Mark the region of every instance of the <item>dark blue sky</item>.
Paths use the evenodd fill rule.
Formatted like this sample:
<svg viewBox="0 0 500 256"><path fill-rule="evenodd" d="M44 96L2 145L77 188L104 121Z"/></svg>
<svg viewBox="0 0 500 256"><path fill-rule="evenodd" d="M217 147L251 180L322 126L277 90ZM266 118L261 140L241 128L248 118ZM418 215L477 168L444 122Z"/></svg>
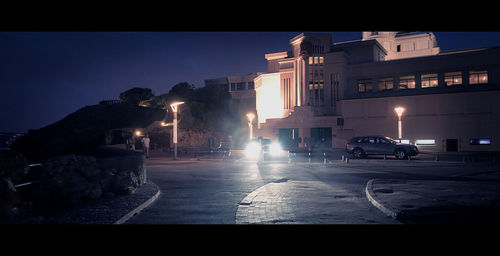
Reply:
<svg viewBox="0 0 500 256"><path fill-rule="evenodd" d="M29 129L38 129L61 119L84 106L97 104L100 100L118 99L120 93L134 87L150 87L156 95L167 93L174 84L186 82L203 88L205 79L267 71L267 63L263 54L290 50L289 40L302 32L298 32L0 32L0 131L25 132ZM500 46L500 32L434 32L441 50L472 48L486 46ZM361 39L361 32L344 32L331 32L334 43L338 42Z"/></svg>

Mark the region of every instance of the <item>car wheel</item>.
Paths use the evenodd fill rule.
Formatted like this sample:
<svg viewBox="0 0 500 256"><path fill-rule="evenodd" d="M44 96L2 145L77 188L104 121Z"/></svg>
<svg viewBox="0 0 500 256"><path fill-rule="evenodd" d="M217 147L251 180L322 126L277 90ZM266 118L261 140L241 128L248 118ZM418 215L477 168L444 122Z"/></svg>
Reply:
<svg viewBox="0 0 500 256"><path fill-rule="evenodd" d="M397 159L405 159L407 154L406 153L405 151L401 150L396 150L394 154Z"/></svg>
<svg viewBox="0 0 500 256"><path fill-rule="evenodd" d="M356 158L362 158L364 157L364 153L362 149L358 148L355 148L353 151L353 156Z"/></svg>

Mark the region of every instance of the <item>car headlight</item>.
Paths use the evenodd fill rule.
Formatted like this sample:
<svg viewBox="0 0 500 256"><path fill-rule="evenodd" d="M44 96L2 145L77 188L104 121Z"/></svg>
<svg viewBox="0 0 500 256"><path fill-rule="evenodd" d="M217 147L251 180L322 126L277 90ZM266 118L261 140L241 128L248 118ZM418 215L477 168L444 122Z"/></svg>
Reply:
<svg viewBox="0 0 500 256"><path fill-rule="evenodd" d="M271 155L276 156L280 155L284 152L283 151L279 143L272 143L269 148L269 151Z"/></svg>
<svg viewBox="0 0 500 256"><path fill-rule="evenodd" d="M256 158L259 156L261 149L260 144L256 142L252 142L248 144L245 149L245 156L249 158Z"/></svg>

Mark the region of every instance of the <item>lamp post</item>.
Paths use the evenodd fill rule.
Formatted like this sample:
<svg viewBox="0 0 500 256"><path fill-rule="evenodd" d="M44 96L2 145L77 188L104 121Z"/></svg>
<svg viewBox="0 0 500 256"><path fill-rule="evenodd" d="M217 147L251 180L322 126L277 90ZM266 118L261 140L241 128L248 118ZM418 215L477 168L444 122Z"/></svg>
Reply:
<svg viewBox="0 0 500 256"><path fill-rule="evenodd" d="M398 117L398 136L401 141L402 138L402 122L401 118L403 113L405 110L405 108L401 107L397 107L393 110L397 113Z"/></svg>
<svg viewBox="0 0 500 256"><path fill-rule="evenodd" d="M249 135L250 141L253 137L253 127L252 122L255 117L256 116L252 113L249 113L245 116L247 116L249 123L248 122L249 128Z"/></svg>
<svg viewBox="0 0 500 256"><path fill-rule="evenodd" d="M183 102L175 102L170 105L172 109L174 114L173 127L173 135L174 153L174 160L177 160L177 117L178 107L179 105L185 103Z"/></svg>

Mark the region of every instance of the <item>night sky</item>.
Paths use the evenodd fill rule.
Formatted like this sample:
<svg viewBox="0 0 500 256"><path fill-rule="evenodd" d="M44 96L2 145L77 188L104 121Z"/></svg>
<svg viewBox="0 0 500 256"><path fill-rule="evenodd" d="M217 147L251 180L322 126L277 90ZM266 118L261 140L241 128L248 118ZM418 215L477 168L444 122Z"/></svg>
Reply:
<svg viewBox="0 0 500 256"><path fill-rule="evenodd" d="M0 132L25 132L29 129L37 129L58 121L73 112L85 106L97 104L102 100L118 99L120 93L134 87L152 88L154 95L166 93L177 83L186 82L202 88L206 79L268 71L264 54L290 50L289 40L303 31L296 32L0 32ZM500 32L434 32L441 50L461 49L488 46L500 46ZM339 42L361 39L361 32L345 32L331 32L334 43Z"/></svg>

